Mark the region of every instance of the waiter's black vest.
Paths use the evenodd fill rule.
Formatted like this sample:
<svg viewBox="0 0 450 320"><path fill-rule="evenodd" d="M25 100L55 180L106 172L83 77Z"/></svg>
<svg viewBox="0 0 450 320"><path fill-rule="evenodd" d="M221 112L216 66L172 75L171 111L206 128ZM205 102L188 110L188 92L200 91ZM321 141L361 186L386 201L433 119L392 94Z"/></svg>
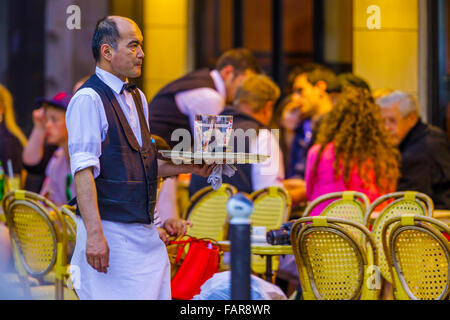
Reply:
<svg viewBox="0 0 450 320"><path fill-rule="evenodd" d="M157 168L156 149L147 126L139 93L133 94L139 120L142 139L142 147L140 147L134 134L112 90L94 74L84 84L81 88L91 88L97 92L102 100L108 123L108 130L105 139L102 143L100 161L100 174L95 180L97 190L98 206L101 219L124 223L137 223L150 224L153 220L153 214L156 202L157 182Z"/></svg>
<svg viewBox="0 0 450 320"><path fill-rule="evenodd" d="M231 178L223 174L223 183L231 184L237 188L239 192L245 192L249 194L253 192L253 184L251 170L251 164L236 164L237 171L235 173ZM244 132L249 129L254 129L258 135L260 129L269 129L250 116L240 112L236 109L232 107L226 107L221 115L233 115L233 130L242 129ZM192 175L189 187L189 195L191 196L204 187L210 186L206 178L196 175ZM245 144L245 152L249 153L250 147L250 140L246 137ZM235 137L234 140L234 151L238 153L238 143Z"/></svg>
<svg viewBox="0 0 450 320"><path fill-rule="evenodd" d="M149 105L149 114L150 128L152 129L152 133L163 138L172 149L180 141L171 141L172 132L181 127L191 132L191 128L188 116L182 113L177 106L175 99L175 94L185 91L200 88L210 88L217 90L213 80L210 75L210 70L206 69L201 69L190 73L170 83L160 90L152 100Z"/></svg>

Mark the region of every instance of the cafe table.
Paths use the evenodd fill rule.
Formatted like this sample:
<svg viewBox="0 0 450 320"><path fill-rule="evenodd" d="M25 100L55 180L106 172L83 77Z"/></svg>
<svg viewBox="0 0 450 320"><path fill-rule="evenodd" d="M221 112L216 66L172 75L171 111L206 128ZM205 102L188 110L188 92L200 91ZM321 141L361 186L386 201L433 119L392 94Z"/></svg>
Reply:
<svg viewBox="0 0 450 320"><path fill-rule="evenodd" d="M440 220L442 222L448 224L446 225L450 225L450 210L434 210L433 214L433 218Z"/></svg>
<svg viewBox="0 0 450 320"><path fill-rule="evenodd" d="M272 268L272 257L277 256L288 255L293 254L292 245L275 245L253 242L250 248L252 254L259 255L266 258L266 267L265 280L273 283L272 278L273 273ZM218 241L219 245L224 252L229 252L231 244L230 241Z"/></svg>

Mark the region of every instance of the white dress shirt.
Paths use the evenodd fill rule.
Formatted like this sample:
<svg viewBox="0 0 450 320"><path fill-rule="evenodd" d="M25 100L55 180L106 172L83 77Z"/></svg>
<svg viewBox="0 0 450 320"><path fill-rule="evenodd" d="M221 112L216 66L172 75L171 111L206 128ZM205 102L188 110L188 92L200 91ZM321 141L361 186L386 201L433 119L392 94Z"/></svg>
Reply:
<svg viewBox="0 0 450 320"><path fill-rule="evenodd" d="M188 116L192 131L194 127L195 115L198 114L204 114L217 115L221 113L225 107L226 93L226 88L223 80L218 70L212 70L210 73L216 87L217 91L213 89L204 87L185 91L175 94L175 100L180 112Z"/></svg>
<svg viewBox="0 0 450 320"><path fill-rule="evenodd" d="M101 145L107 135L108 125L106 115L101 98L93 88L83 88L77 92L71 100L66 113L66 123L69 136L68 143L70 158L72 175L79 171L92 166L93 168L94 179L100 174L100 167L99 158L101 154ZM96 66L96 75L107 85L111 88L140 146L142 146L142 140L139 121L136 107L133 100L131 93L125 90L120 94L124 82L114 75ZM145 119L148 126L148 105L144 94L138 89L141 97Z"/></svg>

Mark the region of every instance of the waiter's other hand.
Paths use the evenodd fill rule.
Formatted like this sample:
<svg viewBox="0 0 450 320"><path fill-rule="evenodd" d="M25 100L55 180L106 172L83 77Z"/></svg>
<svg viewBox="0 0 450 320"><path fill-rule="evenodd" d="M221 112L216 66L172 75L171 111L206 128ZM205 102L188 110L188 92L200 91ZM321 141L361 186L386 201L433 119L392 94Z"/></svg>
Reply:
<svg viewBox="0 0 450 320"><path fill-rule="evenodd" d="M109 248L105 238L103 232L95 232L97 233L88 234L87 238L86 249L86 253L87 261L93 268L99 272L106 273L109 266Z"/></svg>
<svg viewBox="0 0 450 320"><path fill-rule="evenodd" d="M191 167L192 168L191 173L195 174L196 175L201 176L205 178L209 177L213 170L216 165L217 164L206 164L198 165L192 164Z"/></svg>

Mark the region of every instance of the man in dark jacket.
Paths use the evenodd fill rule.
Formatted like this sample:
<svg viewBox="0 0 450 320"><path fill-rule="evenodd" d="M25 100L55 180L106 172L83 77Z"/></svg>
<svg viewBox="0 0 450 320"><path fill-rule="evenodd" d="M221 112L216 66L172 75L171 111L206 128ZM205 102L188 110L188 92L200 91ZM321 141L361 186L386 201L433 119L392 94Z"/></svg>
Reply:
<svg viewBox="0 0 450 320"><path fill-rule="evenodd" d="M419 116L416 100L409 94L400 91L396 91L386 96L381 98L377 101L381 108L386 127L394 136L399 146L402 158L401 161L401 176L398 182L397 190L402 191L408 190L421 192L428 195L432 198L437 209L450 209L450 152L449 143L443 131L436 127L423 123Z"/></svg>

